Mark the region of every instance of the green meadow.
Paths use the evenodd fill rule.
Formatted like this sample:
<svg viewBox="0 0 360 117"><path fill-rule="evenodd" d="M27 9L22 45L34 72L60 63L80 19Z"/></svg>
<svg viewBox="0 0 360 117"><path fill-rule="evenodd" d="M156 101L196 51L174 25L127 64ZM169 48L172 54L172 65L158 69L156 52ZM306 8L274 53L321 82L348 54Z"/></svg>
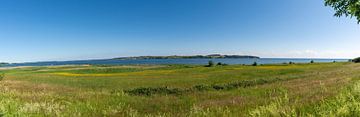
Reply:
<svg viewBox="0 0 360 117"><path fill-rule="evenodd" d="M325 116L360 116L360 64L344 63L285 64L249 66L241 65L232 65L208 67L196 65L136 65L128 66L92 65L28 67L0 68L3 78L0 82L0 113L4 116L85 116L122 116L138 117L149 116L189 117L250 116L260 117L267 116Z"/></svg>

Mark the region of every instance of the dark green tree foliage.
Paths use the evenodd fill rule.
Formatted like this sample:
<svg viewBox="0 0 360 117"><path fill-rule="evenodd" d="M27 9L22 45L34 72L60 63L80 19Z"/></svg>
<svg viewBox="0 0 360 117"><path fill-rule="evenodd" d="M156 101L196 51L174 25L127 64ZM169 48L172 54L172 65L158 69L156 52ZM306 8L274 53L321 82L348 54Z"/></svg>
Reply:
<svg viewBox="0 0 360 117"><path fill-rule="evenodd" d="M257 62L255 62L251 65L253 66L257 66L258 65Z"/></svg>
<svg viewBox="0 0 360 117"><path fill-rule="evenodd" d="M325 0L325 4L326 6L330 6L334 8L335 12L334 16L339 17L344 16L349 17L347 16L354 17L358 20L358 23L360 23L360 0Z"/></svg>
<svg viewBox="0 0 360 117"><path fill-rule="evenodd" d="M356 58L351 61L355 63L360 63L360 57Z"/></svg>

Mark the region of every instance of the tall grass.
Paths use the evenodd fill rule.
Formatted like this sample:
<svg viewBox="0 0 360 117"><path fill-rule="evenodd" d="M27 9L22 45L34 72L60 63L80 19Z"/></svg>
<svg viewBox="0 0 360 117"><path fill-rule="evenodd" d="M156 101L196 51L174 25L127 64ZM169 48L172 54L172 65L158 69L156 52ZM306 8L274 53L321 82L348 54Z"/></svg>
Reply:
<svg viewBox="0 0 360 117"><path fill-rule="evenodd" d="M276 98L269 104L264 106L260 106L255 109L251 110L248 115L254 117L296 117L296 115L297 115L295 110L290 104L291 102L286 91L282 89L281 93L282 96Z"/></svg>
<svg viewBox="0 0 360 117"><path fill-rule="evenodd" d="M276 98L274 101L267 105L258 107L250 111L248 115L254 117L297 117L301 116L306 117L360 117L360 81L358 81L352 85L353 86L348 87L341 93L334 98L326 99L317 104L313 105L312 107L308 107L308 109L299 109L298 107L292 106L292 100L291 102L286 93L281 97Z"/></svg>
<svg viewBox="0 0 360 117"><path fill-rule="evenodd" d="M175 116L203 117L242 116L317 116L335 115L355 116L356 105L359 100L357 95L353 95L355 91L346 91L360 89L351 87L336 97L338 90L349 83L344 78L356 76L360 65L347 63L318 63L316 64L276 65L246 66L238 65L231 65L219 67L187 66L167 66L163 67L141 66L81 66L25 68L5 70L6 78L0 82L0 115L9 116L73 116L80 117L105 116L138 117L147 116L151 117L158 116L170 117ZM85 76L68 76L53 74L61 72L79 74ZM319 101L324 98L315 98L323 96L330 99ZM304 103L308 107L302 107L300 103ZM333 114L335 113L354 113L352 114ZM340 107L348 111L339 111ZM98 74L106 74L110 76L98 75ZM323 90L319 83L324 85Z"/></svg>
<svg viewBox="0 0 360 117"><path fill-rule="evenodd" d="M84 116L89 117L94 116L124 116L135 117L139 116L137 111L128 105L115 98L124 98L125 94L110 94L113 96L109 96L108 100L104 102L98 102L94 100L74 101L70 98L62 96L52 94L51 92L46 93L36 92L19 92L15 90L7 88L6 83L2 82L0 85L0 116L11 117L25 117L29 116L42 117L48 117L79 116ZM25 101L21 98L25 98L22 96L28 96L34 101ZM89 96L99 97L104 94L100 93L95 93ZM88 93L85 92L81 92L80 95L84 95ZM40 101L37 101L39 98L45 98ZM111 103L111 105L105 105L105 103Z"/></svg>
<svg viewBox="0 0 360 117"><path fill-rule="evenodd" d="M2 81L5 77L5 73L0 73L0 81Z"/></svg>
<svg viewBox="0 0 360 117"><path fill-rule="evenodd" d="M315 106L314 110L311 114L315 116L321 116L344 117L359 117L360 115L360 81L357 81L352 87L348 87L344 92L337 96L333 99L326 100L324 101L320 104Z"/></svg>

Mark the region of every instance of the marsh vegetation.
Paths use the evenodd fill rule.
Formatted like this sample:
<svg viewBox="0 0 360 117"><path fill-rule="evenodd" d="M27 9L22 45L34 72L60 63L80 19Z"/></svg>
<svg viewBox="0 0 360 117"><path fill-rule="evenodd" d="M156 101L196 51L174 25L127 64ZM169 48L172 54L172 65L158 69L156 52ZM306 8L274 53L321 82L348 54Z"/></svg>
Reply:
<svg viewBox="0 0 360 117"><path fill-rule="evenodd" d="M358 106L360 102L359 93L360 64L345 62L337 62L335 63L289 64L247 66L241 65L215 65L211 67L206 67L199 65L142 65L122 66L100 65L66 66L30 67L4 69L0 72L6 74L0 84L0 111L2 115L11 116L331 116L350 116L359 115L360 111Z"/></svg>

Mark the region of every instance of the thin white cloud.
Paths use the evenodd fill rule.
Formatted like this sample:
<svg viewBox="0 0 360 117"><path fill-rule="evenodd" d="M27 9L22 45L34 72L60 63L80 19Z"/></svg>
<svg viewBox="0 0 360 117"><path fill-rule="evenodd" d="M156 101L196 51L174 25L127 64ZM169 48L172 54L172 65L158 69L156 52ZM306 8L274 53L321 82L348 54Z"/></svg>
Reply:
<svg viewBox="0 0 360 117"><path fill-rule="evenodd" d="M306 50L293 50L275 51L261 51L243 52L239 52L242 54L250 55L254 55L266 58L352 58L359 57L360 55L360 51L347 51L335 50L337 51L331 50L322 51L316 50L312 50L308 49Z"/></svg>

